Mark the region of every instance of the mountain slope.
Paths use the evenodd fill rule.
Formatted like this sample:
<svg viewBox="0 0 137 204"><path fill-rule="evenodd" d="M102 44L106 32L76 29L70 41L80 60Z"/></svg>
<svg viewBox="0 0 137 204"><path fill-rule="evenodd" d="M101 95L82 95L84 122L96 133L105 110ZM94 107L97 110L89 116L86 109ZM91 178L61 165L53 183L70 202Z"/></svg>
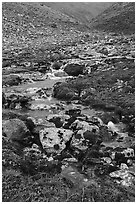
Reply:
<svg viewBox="0 0 137 204"><path fill-rule="evenodd" d="M57 11L60 11L65 14L76 19L79 22L86 23L88 24L91 20L93 18L102 12L107 8L113 4L112 2L45 2L41 4L43 4Z"/></svg>
<svg viewBox="0 0 137 204"><path fill-rule="evenodd" d="M38 2L3 2L2 5L2 13L3 21L2 19L3 39L3 47L7 47L11 48L11 46L27 46L29 47L34 46L38 47L40 43L42 46L47 43L51 44L55 44L60 41L64 39L64 41L67 41L68 37L69 39L74 32L74 35L72 36L73 40L76 36L75 35L78 29L85 29L84 25L79 25L77 21L73 18L65 14L48 7L46 5L42 5Z"/></svg>
<svg viewBox="0 0 137 204"><path fill-rule="evenodd" d="M92 27L97 29L102 30L116 32L130 33L134 33L135 31L135 3L133 2L119 2L121 3L116 3L111 6L93 20Z"/></svg>

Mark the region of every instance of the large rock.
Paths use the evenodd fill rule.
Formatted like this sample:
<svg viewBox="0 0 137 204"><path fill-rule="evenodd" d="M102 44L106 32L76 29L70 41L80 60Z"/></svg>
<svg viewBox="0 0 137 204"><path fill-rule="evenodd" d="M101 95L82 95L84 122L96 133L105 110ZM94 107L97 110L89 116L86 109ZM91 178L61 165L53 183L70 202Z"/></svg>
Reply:
<svg viewBox="0 0 137 204"><path fill-rule="evenodd" d="M64 82L65 83L56 83L54 86L53 93L53 97L58 98L56 99L67 100L75 100L79 99L78 94L74 89L70 88L68 84Z"/></svg>
<svg viewBox="0 0 137 204"><path fill-rule="evenodd" d="M2 80L2 85L5 86L12 86L20 84L22 80L20 76L12 74L8 75L3 75Z"/></svg>
<svg viewBox="0 0 137 204"><path fill-rule="evenodd" d="M98 126L94 125L91 124L85 121L75 120L76 121L72 124L72 128L74 128L76 130L93 131L91 132L99 132L99 130Z"/></svg>
<svg viewBox="0 0 137 204"><path fill-rule="evenodd" d="M133 186L132 187L134 186L134 181L135 177L127 170L129 169L122 169L120 170L115 171L111 173L110 172L110 176L114 179L115 179L115 180L117 183L127 187Z"/></svg>
<svg viewBox="0 0 137 204"><path fill-rule="evenodd" d="M65 150L66 144L66 142L69 141L73 134L73 131L69 130L67 130L59 128L46 128L40 131L40 140L42 144L44 151L45 149L47 153L52 153L56 154L60 153L64 148Z"/></svg>
<svg viewBox="0 0 137 204"><path fill-rule="evenodd" d="M79 74L83 74L83 72L85 68L85 66L84 65L76 64L67 64L64 69L64 70L68 75L73 76L78 76Z"/></svg>
<svg viewBox="0 0 137 204"><path fill-rule="evenodd" d="M8 139L9 140L18 146L22 147L22 148L26 146L27 148L27 146L31 146L33 142L32 142L34 138L31 134L29 130L25 124L24 122L19 119L9 119L11 120L7 120L3 121L3 126L2 124L3 131L3 135L7 137Z"/></svg>
<svg viewBox="0 0 137 204"><path fill-rule="evenodd" d="M76 120L72 125L71 127L76 131L77 130L77 132L76 132L74 137L72 139L71 144L72 146L81 150L85 150L90 146L96 144L99 140L99 130L98 126L94 125L92 125L84 121L82 121Z"/></svg>

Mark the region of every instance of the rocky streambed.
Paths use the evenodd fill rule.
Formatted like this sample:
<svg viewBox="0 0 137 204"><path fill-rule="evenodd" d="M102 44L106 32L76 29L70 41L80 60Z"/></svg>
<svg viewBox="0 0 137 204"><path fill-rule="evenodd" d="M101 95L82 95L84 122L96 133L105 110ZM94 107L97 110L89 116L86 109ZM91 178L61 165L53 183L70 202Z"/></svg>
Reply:
<svg viewBox="0 0 137 204"><path fill-rule="evenodd" d="M106 36L105 39L98 38L93 41L64 48L59 51L65 54L70 54L69 59L63 59L51 61L48 65L40 65L40 67L35 63L25 62L25 66L14 64L3 67L3 122L2 126L3 140L3 173L5 180L9 174L17 178L28 175L33 177L48 174L59 178L71 196L76 191L80 192L84 190L88 194L96 190L101 194L97 196L86 196L93 201L93 197L97 197L95 201L105 201L106 188L109 184L110 190L116 192L116 198L110 198L116 201L134 200L135 162L134 116L134 43L131 37ZM8 202L10 198L4 194L4 200ZM3 183L4 192L7 192L6 183ZM41 178L44 185L44 177ZM103 183L104 179L104 188L103 192ZM127 190L130 190L127 196ZM85 198L83 193L82 199ZM16 196L15 200L18 200Z"/></svg>

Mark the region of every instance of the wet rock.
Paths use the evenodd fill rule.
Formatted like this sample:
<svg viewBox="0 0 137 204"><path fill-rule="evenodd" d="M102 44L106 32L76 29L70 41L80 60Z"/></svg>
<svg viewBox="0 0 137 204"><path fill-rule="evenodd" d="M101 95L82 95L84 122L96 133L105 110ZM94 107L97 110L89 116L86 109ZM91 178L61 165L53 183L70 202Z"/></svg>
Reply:
<svg viewBox="0 0 137 204"><path fill-rule="evenodd" d="M40 140L42 144L44 150L45 149L48 153L52 153L56 154L60 153L64 148L65 150L66 145L66 142L69 141L73 134L74 133L70 130L67 130L59 128L45 128L45 129L40 131Z"/></svg>
<svg viewBox="0 0 137 204"><path fill-rule="evenodd" d="M25 146L28 147L26 146L31 146L33 142L32 142L34 138L31 134L29 130L25 124L24 122L19 119L9 119L11 120L7 120L3 121L3 133L9 140L13 142L13 144L17 145L19 147L24 148Z"/></svg>
<svg viewBox="0 0 137 204"><path fill-rule="evenodd" d="M15 86L19 85L22 81L21 77L19 75L15 75L11 74L9 75L3 75L2 80L2 85L5 86Z"/></svg>
<svg viewBox="0 0 137 204"><path fill-rule="evenodd" d="M85 68L83 65L77 64L67 64L64 68L64 70L68 75L73 76L78 76L79 74L83 74L83 72Z"/></svg>

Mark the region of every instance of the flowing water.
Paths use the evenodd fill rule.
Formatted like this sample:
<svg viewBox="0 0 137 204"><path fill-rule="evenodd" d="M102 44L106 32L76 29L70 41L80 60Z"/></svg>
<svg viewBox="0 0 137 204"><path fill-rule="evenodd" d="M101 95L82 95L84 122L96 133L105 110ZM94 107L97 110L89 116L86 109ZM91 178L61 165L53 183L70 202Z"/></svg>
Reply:
<svg viewBox="0 0 137 204"><path fill-rule="evenodd" d="M89 107L85 107L75 101L72 103L68 105L65 101L60 101L52 97L53 87L54 84L58 82L64 82L66 78L72 78L68 76L64 76L62 70L52 70L52 72L46 74L42 77L41 81L37 81L29 80L33 82L29 83L24 83L17 86L8 87L4 88L4 92L9 94L14 93L24 94L24 93L35 98L31 101L31 105L35 107L39 105L44 106L48 106L44 110L35 108L33 110L27 109L18 109L15 111L22 113L28 113L28 114L36 119L42 118L40 119L45 119L46 116L53 113L58 113L62 110L59 109L56 109L57 105L59 105L63 107L63 110L68 110L72 108L79 108L81 109L83 114L94 115L95 115L96 111L92 109L89 109ZM38 98L35 97L35 90L40 89L42 88L47 88L51 91L48 92L50 93L48 97ZM57 76L60 75L61 75L61 77Z"/></svg>

